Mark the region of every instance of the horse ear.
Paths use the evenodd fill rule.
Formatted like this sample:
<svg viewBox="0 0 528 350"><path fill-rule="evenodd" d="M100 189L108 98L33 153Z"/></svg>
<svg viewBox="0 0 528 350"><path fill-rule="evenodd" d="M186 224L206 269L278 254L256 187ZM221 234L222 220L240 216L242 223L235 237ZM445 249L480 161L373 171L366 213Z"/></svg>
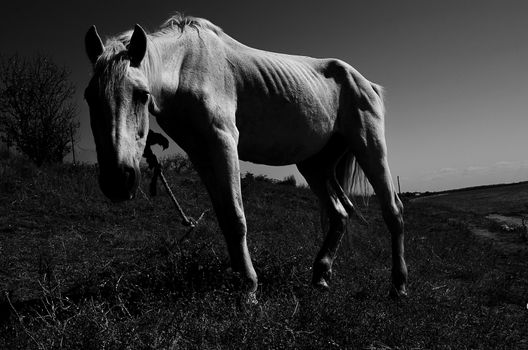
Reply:
<svg viewBox="0 0 528 350"><path fill-rule="evenodd" d="M136 24L132 35L130 41L128 48L128 52L132 66L139 66L145 55L147 48L147 37L146 33L140 25Z"/></svg>
<svg viewBox="0 0 528 350"><path fill-rule="evenodd" d="M100 37L96 29L95 25L92 25L88 31L85 36L85 46L86 52L92 64L95 64L97 58L101 55L104 50L104 46Z"/></svg>

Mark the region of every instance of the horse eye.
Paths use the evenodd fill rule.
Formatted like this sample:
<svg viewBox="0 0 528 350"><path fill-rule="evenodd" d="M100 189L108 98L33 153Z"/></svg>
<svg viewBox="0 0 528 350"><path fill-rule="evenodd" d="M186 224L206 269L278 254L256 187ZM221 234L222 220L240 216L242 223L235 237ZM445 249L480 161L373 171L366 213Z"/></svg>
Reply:
<svg viewBox="0 0 528 350"><path fill-rule="evenodd" d="M149 96L150 93L148 91L142 90L137 90L136 92L135 90L136 100L140 100L140 103L145 104L147 103Z"/></svg>

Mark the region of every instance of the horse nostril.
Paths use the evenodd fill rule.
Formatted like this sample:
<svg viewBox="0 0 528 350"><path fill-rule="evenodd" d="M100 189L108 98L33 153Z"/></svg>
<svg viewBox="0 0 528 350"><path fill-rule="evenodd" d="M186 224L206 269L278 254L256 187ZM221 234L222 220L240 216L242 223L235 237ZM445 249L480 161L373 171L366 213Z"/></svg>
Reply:
<svg viewBox="0 0 528 350"><path fill-rule="evenodd" d="M101 168L99 176L99 181L102 192L113 201L117 202L134 198L137 189L139 184L140 177L140 173L138 169L132 166L120 166L107 169Z"/></svg>

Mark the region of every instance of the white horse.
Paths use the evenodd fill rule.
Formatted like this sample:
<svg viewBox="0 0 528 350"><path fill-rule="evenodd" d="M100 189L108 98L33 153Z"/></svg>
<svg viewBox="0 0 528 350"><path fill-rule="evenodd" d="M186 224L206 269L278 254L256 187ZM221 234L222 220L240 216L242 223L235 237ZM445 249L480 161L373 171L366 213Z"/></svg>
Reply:
<svg viewBox="0 0 528 350"><path fill-rule="evenodd" d="M407 268L404 259L404 235L401 203L394 189L388 164L384 127L384 107L381 87L370 82L351 66L337 59L321 59L268 52L248 47L238 42L207 20L176 15L163 24L157 32L148 35L138 24L135 29L103 43L94 26L90 28L85 37L86 50L94 72L84 95L88 103L100 170L99 181L103 194L115 201L127 200L134 197L140 179L139 166L149 128L149 113L156 117L160 126L188 155L208 190L221 228L225 237L233 269L239 272L249 293L257 290L257 277L250 258L246 241L246 223L241 193L239 159L270 165L296 164L320 202L324 227L329 228L323 245L314 262L313 285L327 289L336 252L346 228L347 218L355 211L349 197L362 169L379 199L384 219L392 236L392 281L390 293L393 297L406 295Z"/></svg>

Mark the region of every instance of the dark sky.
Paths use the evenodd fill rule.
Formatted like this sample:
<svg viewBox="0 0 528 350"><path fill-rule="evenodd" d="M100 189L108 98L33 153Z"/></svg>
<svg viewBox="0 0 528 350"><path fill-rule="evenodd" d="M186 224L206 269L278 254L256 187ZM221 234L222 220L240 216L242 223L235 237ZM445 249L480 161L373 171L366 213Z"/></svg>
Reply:
<svg viewBox="0 0 528 350"><path fill-rule="evenodd" d="M129 29L137 22L152 32L174 11L209 19L234 38L248 45L273 51L322 57L337 57L351 64L370 80L386 87L388 112L386 118L389 159L393 174L401 177L403 191L426 191L492 183L528 180L528 1L419 1L259 1L164 1L121 1L107 0L102 2L48 1L12 1L3 5L0 14L0 40L2 53L32 54L37 52L51 55L56 62L68 66L78 90L77 95L81 127L78 151L83 159L92 161L95 157L86 104L81 98L92 70L84 53L83 37L90 25L95 24L103 37ZM271 168L244 164L243 168L281 178L294 172L294 168Z"/></svg>

